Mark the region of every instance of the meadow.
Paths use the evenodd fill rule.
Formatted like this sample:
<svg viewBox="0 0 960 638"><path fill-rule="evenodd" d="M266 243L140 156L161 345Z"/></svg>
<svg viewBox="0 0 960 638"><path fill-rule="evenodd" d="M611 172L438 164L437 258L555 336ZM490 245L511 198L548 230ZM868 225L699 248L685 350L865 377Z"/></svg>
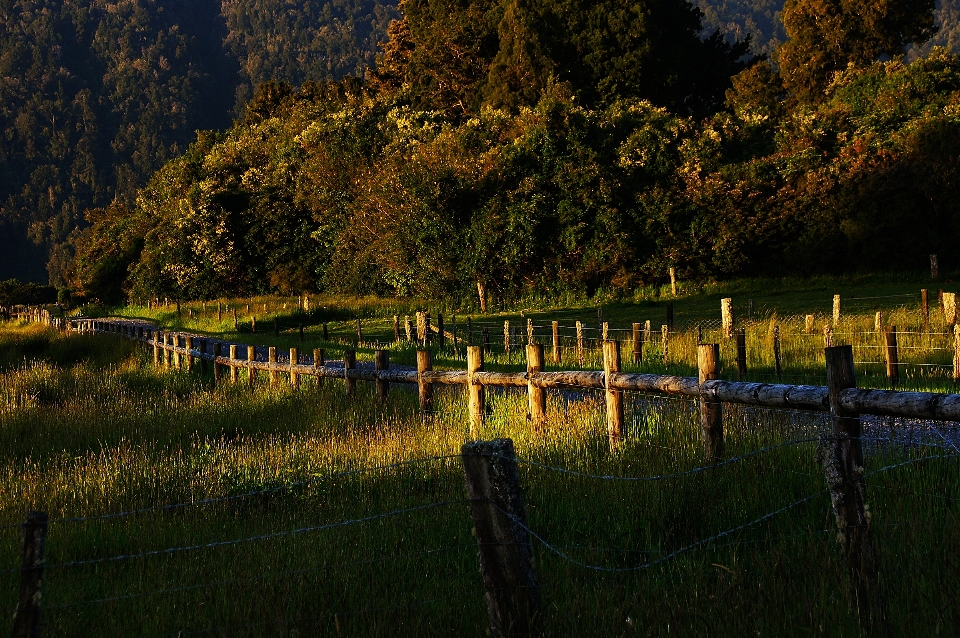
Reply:
<svg viewBox="0 0 960 638"><path fill-rule="evenodd" d="M814 458L818 439L832 427L826 415L725 405L726 464L703 470L698 405L690 400L628 394L626 442L613 451L607 443L602 393L550 393L546 428L531 432L523 392L489 392L487 421L471 435L462 388L437 388L435 414L420 415L416 393L395 387L384 405L364 382L349 399L340 382L237 386L195 373L154 369L151 353L115 336L58 333L42 326L9 322L0 331L0 595L12 616L19 582L19 524L31 508L50 512L43 618L47 635L227 635L232 636L487 635L489 626L458 450L470 438L512 437L516 445L544 605L544 624L551 635L865 636L871 633L852 600L822 469ZM957 600L960 470L954 425L872 419L865 425L866 487L891 635L954 635L960 622ZM909 364L899 387L951 392L953 340L935 311L925 332L918 323L919 284L908 282L855 283L847 296L876 297L850 309L833 340L853 343L861 386L886 387L872 326L876 308L903 331L901 359ZM842 283L833 280L801 302L787 289L734 291L739 315L748 295L756 300L754 322L747 322L750 380L772 379L771 325L780 325L786 383L823 383L823 335L804 335L801 317L815 306L821 326ZM283 330L236 335L259 345L326 347L329 359L356 342L350 326L358 314L367 321L359 358L392 341L392 315L410 313L426 304L340 299L311 300L323 315L297 312L297 299L256 299L289 325ZM700 322L706 340L716 339L720 298L730 290L694 290L674 301L678 324L666 364L656 342L646 344L641 370L695 375L693 325ZM597 328L596 306L546 305L473 319L501 326L489 368L520 369L519 355L502 352L502 320L581 318ZM179 317L167 310L130 307L115 313L209 334L231 333L232 316L217 323L210 302L183 306ZM617 327L659 316L665 297L603 305L604 318ZM462 350L449 345L435 354L437 367L462 367ZM393 361L410 362L415 345L389 344ZM336 322L327 342L319 340L320 321ZM726 342L723 377L736 378ZM591 353L582 365L595 368L600 358ZM578 367L565 353L561 368Z"/></svg>

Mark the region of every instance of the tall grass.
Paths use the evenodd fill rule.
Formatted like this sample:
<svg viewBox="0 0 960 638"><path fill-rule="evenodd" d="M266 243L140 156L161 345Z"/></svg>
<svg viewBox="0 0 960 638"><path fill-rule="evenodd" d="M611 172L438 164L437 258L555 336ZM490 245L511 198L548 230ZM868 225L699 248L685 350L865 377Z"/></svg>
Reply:
<svg viewBox="0 0 960 638"><path fill-rule="evenodd" d="M516 443L531 528L551 546L534 541L547 628L555 635L866 635L852 603L821 470L814 460L815 439L830 428L823 415L729 406L724 410L728 458L776 446L720 468L650 481L615 481L557 471L551 467L607 477L673 475L700 467L701 446L697 405L691 401L630 395L627 407L628 439L614 452L606 443L601 397L589 392L551 393L546 428L530 431L523 392L491 391L489 418L479 432L468 432L464 396L454 388L438 388L436 415L418 415L416 394L396 387L384 406L365 383L348 399L338 381L304 381L300 389L259 383L253 391L192 373L155 371L147 353L118 338L57 334L37 327L7 325L0 332L0 527L1 595L12 612L18 590L19 524L27 509L43 509L56 519L149 509L129 516L50 524L43 618L49 635L408 635L486 635L488 625L458 452L468 439L510 436ZM950 635L960 623L956 589L960 471L952 448L879 442L899 433L904 424L880 420L869 423L867 471L908 463L867 477L867 492L894 635ZM796 374L819 375L822 342L796 335ZM643 569L634 569L812 496L779 514ZM693 346L679 336L668 369L682 371ZM145 552L263 536L261 540L144 556ZM424 506L433 507L325 529L275 535ZM747 335L759 347L769 326L755 325ZM63 563L119 556L127 559L72 566ZM521 363L498 353L493 363L507 366ZM657 354L651 345L646 369L654 369ZM197 504L165 510L150 509L179 502ZM761 353L750 365L759 371L767 361ZM337 477L342 471L391 466ZM787 339L793 324L785 320L782 330ZM431 456L436 460L390 466Z"/></svg>

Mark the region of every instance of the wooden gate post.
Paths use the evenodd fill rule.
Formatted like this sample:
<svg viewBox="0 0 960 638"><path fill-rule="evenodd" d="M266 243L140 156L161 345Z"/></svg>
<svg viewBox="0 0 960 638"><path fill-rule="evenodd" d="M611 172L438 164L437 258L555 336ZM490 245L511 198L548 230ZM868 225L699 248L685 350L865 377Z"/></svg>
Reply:
<svg viewBox="0 0 960 638"><path fill-rule="evenodd" d="M254 387L256 376L256 372L252 364L256 359L256 347L251 345L247 347L247 359L248 363L247 368L247 379L248 385L251 389Z"/></svg>
<svg viewBox="0 0 960 638"><path fill-rule="evenodd" d="M704 442L704 457L706 463L716 463L722 459L724 445L722 415L722 403L711 401L701 393L700 399L701 425ZM720 359L720 344L700 344L698 350L699 384L718 378Z"/></svg>
<svg viewBox="0 0 960 638"><path fill-rule="evenodd" d="M289 349L290 379L290 384L295 389L299 388L299 374L296 370L296 366L299 362L299 349L295 347Z"/></svg>
<svg viewBox="0 0 960 638"><path fill-rule="evenodd" d="M546 422L546 392L543 388L534 386L531 376L544 371L544 350L541 344L527 344L526 349L528 381L527 385L528 393L528 417L534 430L540 430Z"/></svg>
<svg viewBox="0 0 960 638"><path fill-rule="evenodd" d="M22 526L22 555L19 599L14 618L12 635L16 638L40 638L40 620L45 542L47 533L48 516L46 512L32 511L27 513L26 522Z"/></svg>
<svg viewBox="0 0 960 638"><path fill-rule="evenodd" d="M343 350L344 375L345 393L349 396L351 396L355 393L356 381L349 376L350 371L356 368L356 350Z"/></svg>
<svg viewBox="0 0 960 638"><path fill-rule="evenodd" d="M433 412L433 384L424 377L424 373L432 370L432 358L430 350L417 350L417 357L418 384L419 394L419 399L421 412L428 414Z"/></svg>
<svg viewBox="0 0 960 638"><path fill-rule="evenodd" d="M603 346L605 398L608 435L611 447L615 447L623 438L623 409L622 394L620 390L613 388L612 383L612 376L621 370L620 343L616 341L604 341Z"/></svg>
<svg viewBox="0 0 960 638"><path fill-rule="evenodd" d="M389 382L381 378L381 373L385 372L389 370L389 351L385 350L375 350L375 368L378 375L376 383L376 390L378 399L383 403L387 400L390 386Z"/></svg>
<svg viewBox="0 0 960 638"><path fill-rule="evenodd" d="M641 332L641 323L633 323L632 326L633 352L633 363L636 365L640 365L642 361L642 354L643 344Z"/></svg>
<svg viewBox="0 0 960 638"><path fill-rule="evenodd" d="M483 371L484 367L483 354L483 348L479 346L467 346L467 386L469 417L471 434L475 434L479 426L483 423L485 415L485 395L484 386L474 382L474 374Z"/></svg>
<svg viewBox="0 0 960 638"><path fill-rule="evenodd" d="M747 372L746 355L746 349L745 328L742 328L736 331L736 347L737 357L738 379L742 382L746 377Z"/></svg>
<svg viewBox="0 0 960 638"><path fill-rule="evenodd" d="M541 635L540 593L533 561L533 554L527 524L526 510L516 463L513 442L509 439L497 439L493 441L476 441L463 444L461 454L470 501L469 507L479 548L480 566L485 588L492 635L496 637L524 637Z"/></svg>
<svg viewBox="0 0 960 638"><path fill-rule="evenodd" d="M833 420L833 435L819 447L817 456L824 468L836 520L844 548L855 601L863 616L869 619L870 624L882 628L885 623L882 599L880 595L876 558L869 529L869 522L866 515L863 459L860 440L861 426L859 414L844 408L839 400L842 390L857 387L852 346L844 345L825 348L829 405Z"/></svg>
<svg viewBox="0 0 960 638"><path fill-rule="evenodd" d="M885 329L884 334L884 342L886 358L886 370L888 379L894 388L899 382L899 373L898 350L896 326L892 326Z"/></svg>

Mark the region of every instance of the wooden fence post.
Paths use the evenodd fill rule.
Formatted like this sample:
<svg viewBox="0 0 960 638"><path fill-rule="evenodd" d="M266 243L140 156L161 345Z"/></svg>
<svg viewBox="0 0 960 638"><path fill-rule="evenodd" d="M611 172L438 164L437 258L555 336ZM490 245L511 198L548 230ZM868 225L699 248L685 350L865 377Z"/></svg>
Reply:
<svg viewBox="0 0 960 638"><path fill-rule="evenodd" d="M722 415L722 403L711 401L701 393L700 402L700 408L701 416L700 421L704 442L704 457L706 463L714 463L722 460L724 445ZM719 373L720 355L720 344L700 344L698 348L698 360L699 382L701 386L707 381L716 379Z"/></svg>
<svg viewBox="0 0 960 638"><path fill-rule="evenodd" d="M257 332L256 325L256 317L252 315L251 320L251 330L252 334Z"/></svg>
<svg viewBox="0 0 960 638"><path fill-rule="evenodd" d="M32 511L27 514L25 523L21 526L22 536L21 570L19 599L14 618L12 635L16 638L40 638L40 616L44 567L44 554L48 520L48 516L46 512Z"/></svg>
<svg viewBox="0 0 960 638"><path fill-rule="evenodd" d="M321 348L313 350L313 365L315 370L325 365L325 356L324 349ZM318 387L324 385L324 377L317 373L316 376L316 382Z"/></svg>
<svg viewBox="0 0 960 638"><path fill-rule="evenodd" d="M425 343L426 334L425 319L425 311L416 311L416 320L417 342L422 345Z"/></svg>
<svg viewBox="0 0 960 638"><path fill-rule="evenodd" d="M398 315L393 315L393 322L394 342L400 342L400 323Z"/></svg>
<svg viewBox="0 0 960 638"><path fill-rule="evenodd" d="M601 325L601 341L605 342L605 341L609 340L609 323L604 321Z"/></svg>
<svg viewBox="0 0 960 638"><path fill-rule="evenodd" d="M152 331L153 349L153 362L155 367L159 367L160 363L160 352L161 352L158 341L160 336L160 331Z"/></svg>
<svg viewBox="0 0 960 638"><path fill-rule="evenodd" d="M479 548L480 566L485 588L492 635L500 637L524 637L541 635L540 593L533 562L533 555L527 524L526 512L512 440L498 439L490 442L476 441L463 444L461 451L470 502L469 507Z"/></svg>
<svg viewBox="0 0 960 638"><path fill-rule="evenodd" d="M483 349L479 346L467 346L467 386L469 415L471 434L475 434L479 426L483 423L485 415L485 390L483 386L474 382L474 374L484 370Z"/></svg>
<svg viewBox="0 0 960 638"><path fill-rule="evenodd" d="M534 343L534 328L533 321L530 317L527 320L527 345L530 345Z"/></svg>
<svg viewBox="0 0 960 638"><path fill-rule="evenodd" d="M746 377L747 372L746 353L746 349L745 328L742 328L736 331L736 345L738 377L742 382Z"/></svg>
<svg viewBox="0 0 960 638"><path fill-rule="evenodd" d="M781 354L780 331L779 325L775 326L774 325L773 346L775 365L775 372L778 380L782 380L782 363Z"/></svg>
<svg viewBox="0 0 960 638"><path fill-rule="evenodd" d="M583 326L581 321L576 321L576 348L578 365L583 365L584 351L584 339Z"/></svg>
<svg viewBox="0 0 960 638"><path fill-rule="evenodd" d="M952 328L956 323L957 312L956 311L956 293L943 292L943 309L945 322L947 326Z"/></svg>
<svg viewBox="0 0 960 638"><path fill-rule="evenodd" d="M666 367L670 362L669 351L669 326L665 324L661 326L662 340L662 347L663 363Z"/></svg>
<svg viewBox="0 0 960 638"><path fill-rule="evenodd" d="M841 296L838 294L833 296L833 327L835 328L840 325L841 313Z"/></svg>
<svg viewBox="0 0 960 638"><path fill-rule="evenodd" d="M806 317L806 334L813 334L815 330L815 315L809 313Z"/></svg>
<svg viewBox="0 0 960 638"><path fill-rule="evenodd" d="M886 360L886 370L888 379L892 386L896 386L899 381L899 374L898 351L896 326L892 326L885 329L884 334L884 341Z"/></svg>
<svg viewBox="0 0 960 638"><path fill-rule="evenodd" d="M356 328L357 342L358 346L363 341L363 337L361 319L357 318L355 322L356 324Z"/></svg>
<svg viewBox="0 0 960 638"><path fill-rule="evenodd" d="M239 330L239 326L237 310L236 308L232 308L233 316L234 330L237 331Z"/></svg>
<svg viewBox="0 0 960 638"><path fill-rule="evenodd" d="M272 346L268 348L268 361L271 365L269 372L269 376L270 384L273 385L277 383L279 379L279 371L273 367L277 362L277 354L276 347Z"/></svg>
<svg viewBox="0 0 960 638"><path fill-rule="evenodd" d="M924 332L928 329L929 319L928 289L921 289L921 318Z"/></svg>
<svg viewBox="0 0 960 638"><path fill-rule="evenodd" d="M237 356L237 344L230 344L229 348L229 352L230 366L229 364L230 379L231 383L237 383L238 379L238 368L236 364Z"/></svg>
<svg viewBox="0 0 960 638"><path fill-rule="evenodd" d="M256 376L256 372L252 365L252 364L256 359L256 351L255 346L249 345L247 348L247 379L248 385L251 389L254 387Z"/></svg>
<svg viewBox="0 0 960 638"><path fill-rule="evenodd" d="M607 426L611 447L615 447L623 438L623 405L621 391L612 387L612 374L620 372L620 343L616 341L605 341L603 345L604 367L604 379L606 406Z"/></svg>
<svg viewBox="0 0 960 638"><path fill-rule="evenodd" d="M174 348L173 354L174 356L174 368L177 370L181 370L184 357L175 349L179 347L179 335L176 333L172 333L172 344ZM183 342L186 343L186 340Z"/></svg>
<svg viewBox="0 0 960 638"><path fill-rule="evenodd" d="M930 265L931 279L937 279L939 275L938 258L937 254L930 254Z"/></svg>
<svg viewBox="0 0 960 638"><path fill-rule="evenodd" d="M504 352L509 359L511 343L510 323L509 320L505 320L504 323L504 333L503 331L504 339L503 341L504 345Z"/></svg>
<svg viewBox="0 0 960 638"><path fill-rule="evenodd" d="M559 332L559 321L552 321L552 348L553 360L556 365L559 365L562 361L562 355Z"/></svg>
<svg viewBox="0 0 960 638"><path fill-rule="evenodd" d="M633 350L633 363L636 365L640 365L642 361L643 343L641 331L641 323L633 323L632 326Z"/></svg>
<svg viewBox="0 0 960 638"><path fill-rule="evenodd" d="M344 375L345 393L349 396L355 395L356 380L349 377L349 371L356 368L356 350L343 350Z"/></svg>
<svg viewBox="0 0 960 638"><path fill-rule="evenodd" d="M733 338L733 333L735 320L732 302L732 298L721 299L721 314L723 334L724 338Z"/></svg>
<svg viewBox="0 0 960 638"><path fill-rule="evenodd" d="M296 370L295 366L299 364L299 349L295 347L289 349L290 379L290 384L295 389L299 388L299 374Z"/></svg>
<svg viewBox="0 0 960 638"><path fill-rule="evenodd" d="M875 314L875 321L874 332L879 334L883 329L883 318L882 311L877 311Z"/></svg>
<svg viewBox="0 0 960 638"><path fill-rule="evenodd" d="M433 384L426 380L423 373L432 371L432 360L431 351L427 350L417 350L417 365L418 379L419 399L421 412L428 414L433 412Z"/></svg>
<svg viewBox="0 0 960 638"><path fill-rule="evenodd" d="M824 325L823 329L824 347L833 347L832 340L832 328L828 325Z"/></svg>
<svg viewBox="0 0 960 638"><path fill-rule="evenodd" d="M215 383L219 383L222 376L222 366L216 361L221 355L221 341L214 341L212 345L213 365L213 370Z"/></svg>
<svg viewBox="0 0 960 638"><path fill-rule="evenodd" d="M644 343L649 343L652 339L652 325L650 320L646 320L644 324L644 335L643 337Z"/></svg>
<svg viewBox="0 0 960 638"><path fill-rule="evenodd" d="M408 314L405 316L404 325L405 333L407 342L411 342L413 337L413 329L411 320Z"/></svg>
<svg viewBox="0 0 960 638"><path fill-rule="evenodd" d="M528 417L534 430L540 430L546 422L546 391L542 388L535 386L530 376L544 371L544 350L541 344L527 344L526 349L528 381L527 385L528 393Z"/></svg>
<svg viewBox="0 0 960 638"><path fill-rule="evenodd" d="M322 322L322 337L325 342L329 341L328 327L328 323L326 322Z"/></svg>
<svg viewBox="0 0 960 638"><path fill-rule="evenodd" d="M388 397L390 385L388 381L380 378L380 374L389 370L389 351L385 350L375 350L375 368L378 374L376 385L377 398L382 402L386 401Z"/></svg>
<svg viewBox="0 0 960 638"><path fill-rule="evenodd" d="M675 267L670 267L669 272L671 287L671 293L673 297L677 297L677 291L676 272Z"/></svg>
<svg viewBox="0 0 960 638"><path fill-rule="evenodd" d="M863 614L869 618L870 624L882 627L884 622L878 579L877 564L866 514L863 459L860 440L861 426L859 414L845 409L840 402L840 395L843 390L857 387L852 346L844 345L826 348L827 381L830 410L833 417L833 433L827 445L821 445L817 455L824 468L833 508L843 544L853 587L854 599Z"/></svg>

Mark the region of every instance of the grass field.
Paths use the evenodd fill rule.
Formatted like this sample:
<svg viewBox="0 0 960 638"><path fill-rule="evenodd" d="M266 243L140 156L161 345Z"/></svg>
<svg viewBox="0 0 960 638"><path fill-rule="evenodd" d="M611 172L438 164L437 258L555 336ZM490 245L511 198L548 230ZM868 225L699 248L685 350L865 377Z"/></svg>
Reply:
<svg viewBox="0 0 960 638"><path fill-rule="evenodd" d="M419 415L416 394L396 388L383 406L365 383L348 400L340 383L237 387L195 374L157 371L134 344L107 336L61 335L37 326L6 324L0 330L0 571L0 586L11 616L18 592L19 524L28 509L45 509L55 521L50 524L43 616L47 635L143 635L306 636L487 635L488 623L458 452L468 433L464 396L453 388L438 390L436 415ZM627 402L628 439L610 452L603 423L602 394L550 394L547 429L534 435L527 424L525 394L496 392L479 438L511 437L516 444L531 529L544 540L533 541L547 627L552 635L867 636L852 603L822 472L814 459L817 438L831 427L824 415L726 406L726 453L729 458L764 450L709 471L682 474L702 465L697 405L690 401L630 395ZM917 427L879 419L866 427L867 491L892 635L955 635L960 624L957 496L960 473L947 425ZM822 337L802 336L798 316L812 310L781 285L795 306L777 306L754 292L756 322L747 324L752 376L772 375L766 344L774 308L784 340L786 382L822 377ZM865 354L874 343L872 307L849 316L834 338L854 341L861 385L887 383ZM950 363L953 343L934 313L929 335L904 336L913 363ZM669 364L652 343L641 368L692 374L692 331L672 338ZM321 343L312 324L302 345L296 333L255 335L260 344L352 348L346 330ZM677 323L703 305L703 325L730 289L692 294L676 301ZM952 391L951 376L914 367L903 385ZM660 306L607 304L603 315L612 322L644 319ZM840 284L831 281L807 297L818 302L821 326ZM907 327L917 308L890 297L881 309ZM918 284L879 282L865 297L918 292ZM364 300L370 322L399 313L397 306ZM213 319L184 314L183 327L214 334ZM596 327L595 309L554 308L542 316L582 313ZM494 350L493 367L519 367L522 361ZM439 358L441 365L462 366L452 348ZM401 343L390 357L402 361L414 348ZM648 481L611 481L611 477L674 476ZM341 301L343 322L360 308ZM152 314L132 307L127 316ZM176 317L153 316L169 326Z"/></svg>

